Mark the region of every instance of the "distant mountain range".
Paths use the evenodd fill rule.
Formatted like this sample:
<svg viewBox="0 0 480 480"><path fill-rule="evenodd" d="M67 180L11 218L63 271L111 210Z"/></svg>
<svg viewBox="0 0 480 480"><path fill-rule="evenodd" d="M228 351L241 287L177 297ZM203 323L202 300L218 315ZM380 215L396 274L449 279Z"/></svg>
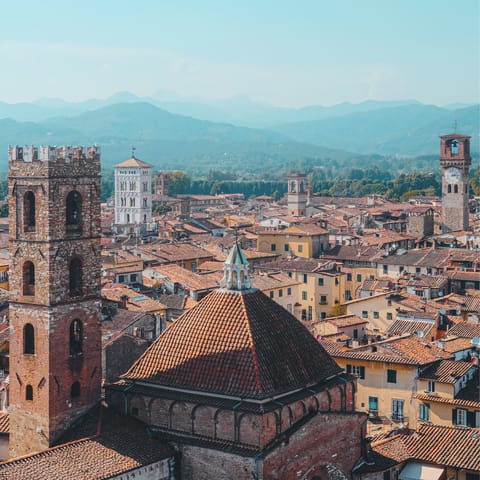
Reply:
<svg viewBox="0 0 480 480"><path fill-rule="evenodd" d="M453 132L456 124L459 132L472 136L471 147L474 152L479 152L480 112L478 105L456 110L451 110L429 105L413 104L354 113L332 118L303 122L290 123L273 127L274 130L300 142L306 142L333 148L340 146L344 149L360 153L377 153L383 155L418 155L436 153L438 149L438 136Z"/></svg>
<svg viewBox="0 0 480 480"><path fill-rule="evenodd" d="M95 99L74 103L58 99L43 99L30 103L11 104L0 102L0 152L5 152L8 144L81 144L100 143L103 148L103 160L106 167L129 157L131 147L136 146L139 157L161 168L185 168L190 170L231 167L257 171L262 168L277 168L305 158L345 160L363 155L409 155L436 154L438 150L438 136L452 132L456 120L458 132L472 136L472 151L479 152L479 105L451 105L444 108L422 104L414 100L394 102L368 101L357 104L343 103L331 107L311 106L298 109L277 107L252 101L244 97L212 102L204 102L194 99L177 99L163 92L151 97L140 98L128 92L120 92L105 100ZM0 158L0 170L6 169L6 158Z"/></svg>
<svg viewBox="0 0 480 480"><path fill-rule="evenodd" d="M344 159L354 155L337 149L331 149L292 140L282 134L266 130L240 127L229 124L211 122L174 114L148 103L118 103L70 117L54 117L40 122L21 122L10 119L0 119L0 151L5 152L9 144L100 144L102 148L102 159L104 166L110 166L129 157L132 146L136 147L138 156L158 168L172 169L205 170L234 166L258 172L264 166L294 162L300 157ZM0 163L0 170L6 169L6 163Z"/></svg>

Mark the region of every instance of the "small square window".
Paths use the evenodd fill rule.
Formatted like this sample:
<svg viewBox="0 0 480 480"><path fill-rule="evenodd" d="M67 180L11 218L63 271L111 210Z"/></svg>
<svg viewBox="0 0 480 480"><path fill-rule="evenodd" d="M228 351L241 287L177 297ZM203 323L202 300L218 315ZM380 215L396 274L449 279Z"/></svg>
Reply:
<svg viewBox="0 0 480 480"><path fill-rule="evenodd" d="M318 286L323 286L324 284L324 279L322 278L318 278Z"/></svg>
<svg viewBox="0 0 480 480"><path fill-rule="evenodd" d="M276 244L271 244L271 251L276 251Z"/></svg>
<svg viewBox="0 0 480 480"><path fill-rule="evenodd" d="M283 291L281 288L278 293L278 296L281 297L283 296Z"/></svg>
<svg viewBox="0 0 480 480"><path fill-rule="evenodd" d="M368 318L368 311L362 311L362 318Z"/></svg>
<svg viewBox="0 0 480 480"><path fill-rule="evenodd" d="M306 291L302 291L302 300L307 300L307 293Z"/></svg>
<svg viewBox="0 0 480 480"><path fill-rule="evenodd" d="M284 251L287 252L289 251L289 244L287 243L285 244L284 245Z"/></svg>
<svg viewBox="0 0 480 480"><path fill-rule="evenodd" d="M392 312L387 312L386 316L387 320L391 320L393 319L393 315Z"/></svg>
<svg viewBox="0 0 480 480"><path fill-rule="evenodd" d="M373 314L373 318L375 319L379 319L379 313L378 311L374 311Z"/></svg>
<svg viewBox="0 0 480 480"><path fill-rule="evenodd" d="M348 281L352 281L352 275L351 273L347 273L346 280Z"/></svg>
<svg viewBox="0 0 480 480"><path fill-rule="evenodd" d="M388 369L387 372L387 383L397 383L397 372L396 370Z"/></svg>
<svg viewBox="0 0 480 480"><path fill-rule="evenodd" d="M287 296L290 296L291 294L291 288L287 288Z"/></svg>
<svg viewBox="0 0 480 480"><path fill-rule="evenodd" d="M271 291L269 293L270 298L273 299L274 297L274 293L275 292Z"/></svg>
<svg viewBox="0 0 480 480"><path fill-rule="evenodd" d="M307 274L303 274L303 283L307 283L308 278Z"/></svg>
<svg viewBox="0 0 480 480"><path fill-rule="evenodd" d="M362 276L361 274L357 274L356 276L356 280L357 282L361 282L362 280Z"/></svg>
<svg viewBox="0 0 480 480"><path fill-rule="evenodd" d="M327 304L327 296L325 295L321 295L320 298L320 304L324 305Z"/></svg>
<svg viewBox="0 0 480 480"><path fill-rule="evenodd" d="M298 252L301 253L303 252L303 247L302 245L298 245Z"/></svg>

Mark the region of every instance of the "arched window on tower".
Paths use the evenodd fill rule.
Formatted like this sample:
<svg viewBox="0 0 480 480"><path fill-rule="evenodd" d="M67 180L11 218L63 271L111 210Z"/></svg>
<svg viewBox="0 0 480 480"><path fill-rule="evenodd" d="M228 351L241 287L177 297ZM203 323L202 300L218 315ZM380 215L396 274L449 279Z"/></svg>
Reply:
<svg viewBox="0 0 480 480"><path fill-rule="evenodd" d="M459 148L459 143L456 139L452 141L450 145L451 147L451 154L454 155L458 154Z"/></svg>
<svg viewBox="0 0 480 480"><path fill-rule="evenodd" d="M77 381L71 385L71 389L70 396L71 398L75 398L80 396L80 383Z"/></svg>
<svg viewBox="0 0 480 480"><path fill-rule="evenodd" d="M74 258L70 261L69 268L69 292L71 297L76 297L81 295L83 288L82 261L78 258Z"/></svg>
<svg viewBox="0 0 480 480"><path fill-rule="evenodd" d="M70 355L77 355L82 353L83 348L82 344L83 336L83 328L82 323L79 319L74 319L70 325L69 343Z"/></svg>
<svg viewBox="0 0 480 480"><path fill-rule="evenodd" d="M74 190L69 193L66 199L66 221L67 229L73 230L78 229L81 225L82 203L82 198L79 192Z"/></svg>
<svg viewBox="0 0 480 480"><path fill-rule="evenodd" d="M448 193L451 193L452 190L451 185L452 184L448 184Z"/></svg>
<svg viewBox="0 0 480 480"><path fill-rule="evenodd" d="M456 183L454 186L454 193L458 193L458 186Z"/></svg>
<svg viewBox="0 0 480 480"><path fill-rule="evenodd" d="M35 296L35 269L34 264L30 261L26 261L23 265L23 273L22 277L23 283L23 295L28 296Z"/></svg>
<svg viewBox="0 0 480 480"><path fill-rule="evenodd" d="M24 231L35 231L35 194L31 191L27 191L24 196L23 213Z"/></svg>
<svg viewBox="0 0 480 480"><path fill-rule="evenodd" d="M29 401L33 401L33 388L31 385L27 385L26 388L26 390L25 399Z"/></svg>
<svg viewBox="0 0 480 480"><path fill-rule="evenodd" d="M24 354L35 354L35 341L34 328L30 323L26 323L23 329L23 350Z"/></svg>

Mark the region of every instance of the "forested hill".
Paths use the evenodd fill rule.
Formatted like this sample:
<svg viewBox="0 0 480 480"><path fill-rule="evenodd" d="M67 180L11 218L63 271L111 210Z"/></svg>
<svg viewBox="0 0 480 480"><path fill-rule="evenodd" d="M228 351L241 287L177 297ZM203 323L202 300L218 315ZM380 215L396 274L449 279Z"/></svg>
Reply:
<svg viewBox="0 0 480 480"><path fill-rule="evenodd" d="M52 145L73 144L100 144L102 148L102 164L107 168L127 158L135 145L138 157L152 164L156 169L181 170L200 176L211 170L237 171L249 176L261 174L265 176L281 170L304 170L315 166L327 169L335 164L337 168L350 167L366 168L378 165L399 170L436 168L421 160L411 160L423 154L438 155L439 135L453 132L455 122L459 132L472 136L472 153L478 156L479 105L454 110L415 103L392 106L391 102L366 102L357 105L343 104L333 107L307 107L296 112L288 111L290 119L295 114L303 118L322 118L316 120L286 124L270 129L240 127L229 123L214 122L172 113L150 103L129 101L125 103L116 103L70 116L53 117L39 121L20 121L8 118L0 119L0 172L6 170L6 152L8 144L48 144ZM22 104L22 115L27 115L28 109ZM285 118L286 113L284 108L278 120Z"/></svg>
<svg viewBox="0 0 480 480"><path fill-rule="evenodd" d="M257 172L293 162L300 158L347 159L354 155L339 149L331 149L292 140L282 134L266 130L234 126L230 124L210 122L173 114L147 103L122 103L83 113L77 116L52 118L41 122L18 122L11 119L0 120L0 151L4 152L0 170L6 169L6 153L8 144L44 144L57 145L100 144L102 148L102 164L108 167L129 157L132 145L136 147L139 157L152 164L158 169L185 169L191 171L207 171L213 167L244 170Z"/></svg>
<svg viewBox="0 0 480 480"><path fill-rule="evenodd" d="M450 110L430 105L422 105L418 104L379 109L373 111L352 113L338 117L312 121L292 123L276 126L274 130L298 141L311 143L333 148L340 145L347 150L365 154L376 153L386 155L418 155L435 153L438 149L440 135L452 133L456 127L463 134L472 136L472 152L479 152L480 113L478 105L455 110Z"/></svg>

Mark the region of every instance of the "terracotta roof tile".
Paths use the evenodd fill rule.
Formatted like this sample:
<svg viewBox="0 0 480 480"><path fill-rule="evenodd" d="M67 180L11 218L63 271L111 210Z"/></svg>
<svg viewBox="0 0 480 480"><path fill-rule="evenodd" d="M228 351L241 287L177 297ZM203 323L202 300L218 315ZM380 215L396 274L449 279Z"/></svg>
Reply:
<svg viewBox="0 0 480 480"><path fill-rule="evenodd" d="M134 157L132 157L115 165L115 168L128 167L137 167L150 168L153 166L141 160Z"/></svg>
<svg viewBox="0 0 480 480"><path fill-rule="evenodd" d="M9 414L7 413L0 412L0 434L8 434L9 432Z"/></svg>
<svg viewBox="0 0 480 480"><path fill-rule="evenodd" d="M167 445L147 437L143 425L134 425L132 421L124 417L117 416L109 421L117 423L106 432L99 435L90 436L58 445L42 452L0 463L0 480L29 480L34 479L63 480L73 478L80 480L98 480L111 478L134 469L160 461L173 455L173 449ZM86 429L87 436L92 429ZM94 433L97 426L92 425Z"/></svg>
<svg viewBox="0 0 480 480"><path fill-rule="evenodd" d="M347 350L331 343L325 342L324 345L328 352L334 357L346 358L382 362L395 363L407 365L422 365L446 358L451 358L452 355L440 349L434 345L424 342L415 335L406 335L399 337L395 337L369 345L352 348Z"/></svg>
<svg viewBox="0 0 480 480"><path fill-rule="evenodd" d="M377 445L372 444L372 448L376 453L400 462L408 460L416 460L438 465L480 472L480 430L471 428L459 427L451 427L426 424L422 424L417 432L412 431L393 437L386 442L382 442Z"/></svg>
<svg viewBox="0 0 480 480"><path fill-rule="evenodd" d="M399 335L408 333L412 333L416 334L419 332L423 332L423 337L429 338L430 335L435 326L434 322L429 322L405 320L400 320L396 319L389 327L387 331L387 335Z"/></svg>
<svg viewBox="0 0 480 480"><path fill-rule="evenodd" d="M443 360L431 365L424 370L419 376L420 379L431 380L442 383L453 384L457 382L459 377L461 377L473 367L471 363L462 361Z"/></svg>
<svg viewBox="0 0 480 480"><path fill-rule="evenodd" d="M256 290L244 291L214 290L193 308L184 314L152 344L123 377L135 381L143 381L199 391L257 399L261 399L323 381L341 372L340 368L296 318L262 293Z"/></svg>

